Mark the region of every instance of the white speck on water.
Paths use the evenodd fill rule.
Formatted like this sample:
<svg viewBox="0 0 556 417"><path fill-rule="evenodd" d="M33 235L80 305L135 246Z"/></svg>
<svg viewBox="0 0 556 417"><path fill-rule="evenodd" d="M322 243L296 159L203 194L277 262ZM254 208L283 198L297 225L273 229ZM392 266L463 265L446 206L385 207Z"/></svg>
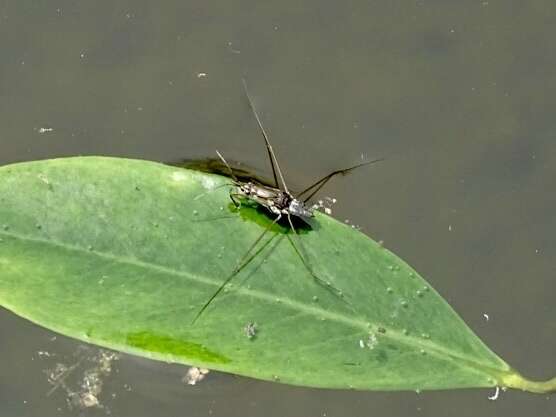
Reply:
<svg viewBox="0 0 556 417"><path fill-rule="evenodd" d="M448 231L452 231L452 226L451 223L448 227Z"/></svg>
<svg viewBox="0 0 556 417"><path fill-rule="evenodd" d="M498 399L499 397L500 391L500 387L497 386L493 395L487 397L489 400L494 401Z"/></svg>
<svg viewBox="0 0 556 417"><path fill-rule="evenodd" d="M483 318L484 316L485 321L489 321L489 315L487 313L483 313Z"/></svg>
<svg viewBox="0 0 556 417"><path fill-rule="evenodd" d="M53 128L49 127L42 127L38 129L38 133L42 134L47 133L53 132L54 130Z"/></svg>
<svg viewBox="0 0 556 417"><path fill-rule="evenodd" d="M359 343L360 348L365 348L365 344L363 340L361 339L360 338Z"/></svg>
<svg viewBox="0 0 556 417"><path fill-rule="evenodd" d="M200 72L197 74L197 78L205 78L207 75L208 74L204 72Z"/></svg>
<svg viewBox="0 0 556 417"><path fill-rule="evenodd" d="M242 52L240 50L233 47L233 43L230 41L228 41L228 48L230 51L230 52L238 54Z"/></svg>

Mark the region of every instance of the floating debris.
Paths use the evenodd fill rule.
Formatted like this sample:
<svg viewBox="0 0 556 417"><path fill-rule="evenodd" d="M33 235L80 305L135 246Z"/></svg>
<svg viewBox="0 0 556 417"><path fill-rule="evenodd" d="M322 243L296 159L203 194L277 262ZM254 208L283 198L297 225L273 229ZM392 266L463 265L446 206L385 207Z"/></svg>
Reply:
<svg viewBox="0 0 556 417"><path fill-rule="evenodd" d="M188 370L184 377L182 379L183 382L189 385L195 385L199 382L202 381L209 372L209 370L205 368L192 367L188 369Z"/></svg>
<svg viewBox="0 0 556 417"><path fill-rule="evenodd" d="M324 197L326 198L318 200L311 208L314 210L318 210L321 209L323 210L325 214L330 215L332 214L332 206L337 202L337 198L328 197Z"/></svg>
<svg viewBox="0 0 556 417"><path fill-rule="evenodd" d="M488 399L492 401L496 401L499 397L500 391L500 387L497 386L493 395L487 397Z"/></svg>
<svg viewBox="0 0 556 417"><path fill-rule="evenodd" d="M56 363L55 368L45 370L49 382L52 386L51 390L46 394L49 396L59 389L63 390L66 395L66 401L69 409L77 408L82 409L94 407L104 409L109 411L99 400L101 394L103 390L104 380L112 373L112 363L119 358L118 354L114 352L104 350L100 350L91 356L89 348L84 347L79 350L85 351L85 355L81 354L79 360L75 363L69 366L63 363ZM89 367L83 370L82 376L76 375L78 369L82 368L85 363L90 363ZM48 357L51 355L39 355L43 357Z"/></svg>

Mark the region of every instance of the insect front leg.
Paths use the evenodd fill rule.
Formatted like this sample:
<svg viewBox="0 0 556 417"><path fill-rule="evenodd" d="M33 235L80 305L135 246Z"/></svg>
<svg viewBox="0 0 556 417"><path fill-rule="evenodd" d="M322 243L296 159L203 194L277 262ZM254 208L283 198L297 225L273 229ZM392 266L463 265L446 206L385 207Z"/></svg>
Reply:
<svg viewBox="0 0 556 417"><path fill-rule="evenodd" d="M238 210L241 206L241 202L239 199L239 201L234 198L234 196L237 197L242 197L242 194L233 192L230 192L230 198L235 206Z"/></svg>

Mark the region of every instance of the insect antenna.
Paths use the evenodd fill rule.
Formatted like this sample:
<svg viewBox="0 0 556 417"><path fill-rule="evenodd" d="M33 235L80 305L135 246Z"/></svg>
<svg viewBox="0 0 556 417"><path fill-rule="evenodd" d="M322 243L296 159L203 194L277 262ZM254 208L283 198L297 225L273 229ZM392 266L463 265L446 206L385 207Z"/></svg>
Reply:
<svg viewBox="0 0 556 417"><path fill-rule="evenodd" d="M239 181L230 166L225 159L220 153L217 149L216 152L219 157L225 165L229 171L229 173L234 182L239 183Z"/></svg>
<svg viewBox="0 0 556 417"><path fill-rule="evenodd" d="M194 324L217 296L220 294L225 287L247 264L251 262L256 255L266 246L266 244L258 251L251 256L248 256L251 252L257 245L271 228L275 224L279 221L282 215L280 214L271 222L252 244L250 247L245 253L234 270L232 272L212 295L205 303L198 312L190 324Z"/></svg>
<svg viewBox="0 0 556 417"><path fill-rule="evenodd" d="M265 142L270 162L272 167L275 184L275 188L279 188L279 185L276 173L277 170L283 186L284 190L289 194L289 190L288 189L280 168L267 134L263 126L259 116L257 112L252 99L248 91L247 84L244 78L242 78L243 85L245 93L249 103L251 109L256 119Z"/></svg>
<svg viewBox="0 0 556 417"><path fill-rule="evenodd" d="M345 175L349 173L355 169L363 166L372 164L378 162L382 161L386 158L380 158L370 161L364 162L351 167L334 171L317 181L307 188L296 195L296 198L300 198L304 194L311 192L308 196L303 199L304 203L311 199L328 181L338 174Z"/></svg>

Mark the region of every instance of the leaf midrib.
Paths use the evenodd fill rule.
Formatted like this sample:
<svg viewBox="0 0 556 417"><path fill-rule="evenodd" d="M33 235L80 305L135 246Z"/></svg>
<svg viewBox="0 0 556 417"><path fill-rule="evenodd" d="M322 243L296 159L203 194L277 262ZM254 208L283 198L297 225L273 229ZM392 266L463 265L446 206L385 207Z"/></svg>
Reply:
<svg viewBox="0 0 556 417"><path fill-rule="evenodd" d="M471 369L494 377L511 372L510 368L503 370L478 361L474 358L437 344L430 340L423 340L410 335L406 335L397 330L381 324L387 331L380 334L382 339L388 338L398 343L418 349L425 349L427 353L437 357L454 363L462 369L462 362ZM143 261L120 255L115 255L86 248L62 242L34 237L6 231L0 231L0 236L4 236L27 241L44 244L90 255L94 255L108 260L152 270L184 278L207 285L218 286L222 283L205 277L199 276L183 271L176 270L150 262ZM325 310L314 305L308 305L287 298L279 297L282 306L287 306L293 310L301 311L319 318L324 318L359 329L365 334L370 334L369 321L356 319L337 313ZM249 288L238 287L235 290L238 295L247 295L272 303L276 303L276 295L269 294L262 291Z"/></svg>

